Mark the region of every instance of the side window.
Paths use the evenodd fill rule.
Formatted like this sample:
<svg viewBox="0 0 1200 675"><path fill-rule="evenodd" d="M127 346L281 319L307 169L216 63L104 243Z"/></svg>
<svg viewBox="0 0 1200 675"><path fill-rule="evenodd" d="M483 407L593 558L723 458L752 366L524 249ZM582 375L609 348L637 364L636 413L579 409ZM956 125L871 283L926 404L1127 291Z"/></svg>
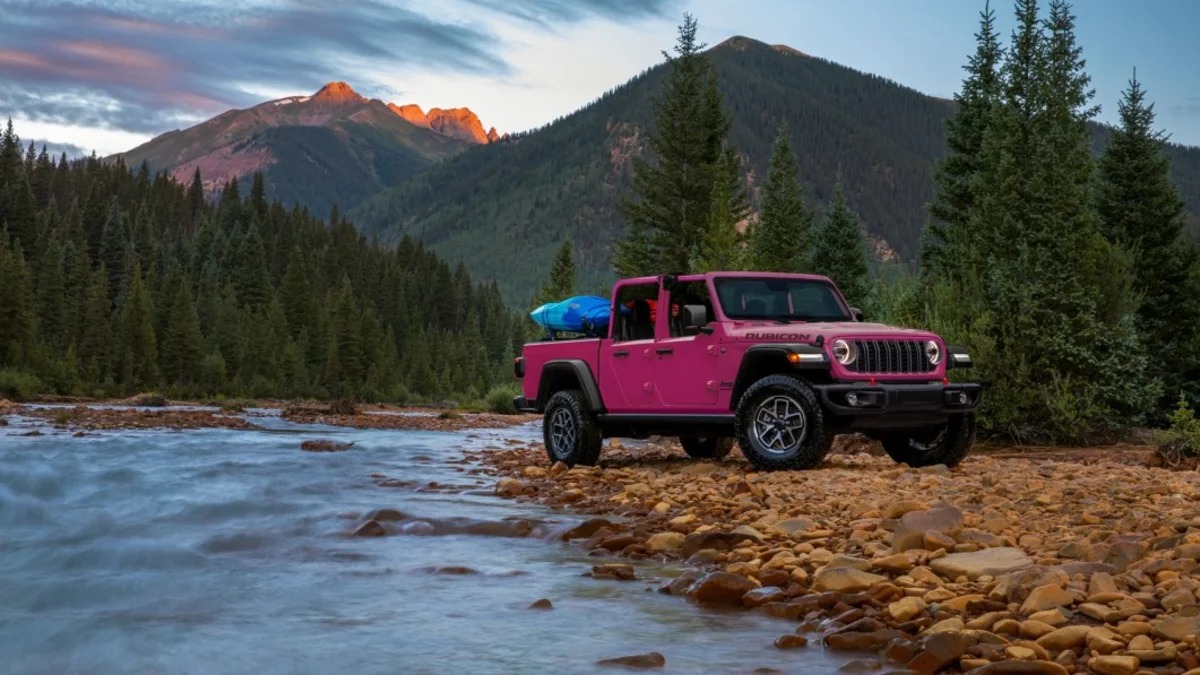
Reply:
<svg viewBox="0 0 1200 675"><path fill-rule="evenodd" d="M688 333L683 330L683 306L688 305L699 305L704 306L710 322L714 317L714 312L707 284L703 279L679 284L672 288L669 297L669 332L671 337L680 337L690 334L695 334L695 330Z"/></svg>
<svg viewBox="0 0 1200 675"><path fill-rule="evenodd" d="M614 342L651 339L655 337L656 308L659 289L657 284L650 283L623 286L618 289L616 310L612 320L612 338Z"/></svg>

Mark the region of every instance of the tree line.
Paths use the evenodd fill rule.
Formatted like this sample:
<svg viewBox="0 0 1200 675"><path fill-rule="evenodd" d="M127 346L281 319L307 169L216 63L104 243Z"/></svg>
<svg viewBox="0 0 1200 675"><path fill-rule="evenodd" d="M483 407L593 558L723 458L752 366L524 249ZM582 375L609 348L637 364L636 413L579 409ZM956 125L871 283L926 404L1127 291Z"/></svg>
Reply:
<svg viewBox="0 0 1200 675"><path fill-rule="evenodd" d="M386 248L366 240L334 207L327 220L267 199L261 175L254 177L247 195L232 181L213 200L205 196L198 170L187 186L166 175L90 158L72 161L22 146L10 120L0 142L0 397L49 394L112 397L153 390L178 397L353 397L365 400L478 400L494 386L511 383L511 359L523 341L527 320L508 310L495 283L475 284L463 264L453 268L410 238Z"/></svg>
<svg viewBox="0 0 1200 675"><path fill-rule="evenodd" d="M1098 160L1092 154L1090 125L1097 112L1070 4L1053 0L1043 18L1036 0L1016 0L1017 25L1007 46L1001 43L992 9L986 5L953 117L947 122L947 154L939 161L918 271L869 260L861 228L840 187L822 219L808 209L786 126L780 127L756 214L750 214L740 153L728 141L729 120L717 89L715 71L695 39L696 19L686 15L655 108L656 124L648 138L648 156L634 161L634 198L621 203L627 231L614 252L614 269L624 276L723 269L826 273L848 297L878 319L931 329L970 349L978 366L972 376L989 385L979 421L993 433L1026 440L1075 441L1165 419L1182 397L1193 408L1200 402L1200 252L1184 236L1186 211L1172 178L1163 135L1155 129L1153 107L1135 76L1119 104L1121 122Z"/></svg>

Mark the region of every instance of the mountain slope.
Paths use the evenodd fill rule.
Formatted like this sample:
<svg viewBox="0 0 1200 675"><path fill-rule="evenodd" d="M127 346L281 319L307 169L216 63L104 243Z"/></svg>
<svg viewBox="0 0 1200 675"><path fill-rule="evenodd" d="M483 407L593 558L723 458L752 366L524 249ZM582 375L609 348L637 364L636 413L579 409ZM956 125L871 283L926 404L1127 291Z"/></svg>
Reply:
<svg viewBox="0 0 1200 675"><path fill-rule="evenodd" d="M119 156L130 166L145 162L154 170L166 170L185 183L198 168L207 187L214 188L234 177L243 178L262 171L269 194L287 203L304 206L325 215L333 204L348 207L429 167L434 162L459 153L486 138L474 141L474 128L465 133L450 123L439 129L414 123L400 114L398 107L362 97L345 83L333 82L311 96L295 96L268 102L243 110L232 110L188 129L166 133ZM479 127L478 118L466 111Z"/></svg>
<svg viewBox="0 0 1200 675"><path fill-rule="evenodd" d="M472 150L439 164L364 202L350 214L358 225L391 241L406 233L420 238L444 256L466 262L474 275L498 279L509 303L525 303L563 238L574 240L584 289L594 289L612 279L608 264L612 240L624 229L616 204L629 191L633 158L645 148L645 131L653 122L651 103L666 69L659 65L569 116L540 129ZM945 120L953 113L953 103L788 48L737 37L710 50L726 106L733 119L729 140L743 155L747 180L752 190L762 183L773 140L781 121L788 123L803 180L810 188L810 203L824 205L839 178L874 244L877 257L913 261L919 249L919 235L926 218L925 205L933 196L933 163L943 153ZM1176 147L1175 173L1193 214L1200 214L1200 149ZM1105 134L1097 127L1098 143Z"/></svg>

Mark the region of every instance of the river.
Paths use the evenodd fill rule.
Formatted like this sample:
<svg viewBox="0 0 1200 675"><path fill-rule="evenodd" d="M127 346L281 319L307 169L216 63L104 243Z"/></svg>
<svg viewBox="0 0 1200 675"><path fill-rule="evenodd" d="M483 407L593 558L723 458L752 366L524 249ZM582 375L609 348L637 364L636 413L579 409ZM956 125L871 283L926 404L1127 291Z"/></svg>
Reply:
<svg viewBox="0 0 1200 675"><path fill-rule="evenodd" d="M463 471L462 448L497 446L507 438L535 438L538 427L460 432L382 431L293 424L271 415L251 415L254 430L211 429L90 432L82 437L15 415L0 430L0 672L7 674L205 673L271 675L278 673L567 673L612 672L594 664L599 659L657 650L667 656L665 672L748 673L763 667L798 673L832 672L843 662L816 646L785 652L771 644L793 624L751 613L705 610L651 590L678 570L638 564L640 582L600 581L581 576L598 559L543 534L580 519L493 497L490 480ZM365 515L382 507L407 513L407 534L368 539L347 536ZM461 533L471 522L486 530L511 531L514 518L540 524L529 537ZM301 441L319 437L354 444L346 453L302 453ZM527 609L539 597L552 600L552 610ZM384 477L406 482L402 487L381 487ZM445 574L444 567L466 567L468 574Z"/></svg>

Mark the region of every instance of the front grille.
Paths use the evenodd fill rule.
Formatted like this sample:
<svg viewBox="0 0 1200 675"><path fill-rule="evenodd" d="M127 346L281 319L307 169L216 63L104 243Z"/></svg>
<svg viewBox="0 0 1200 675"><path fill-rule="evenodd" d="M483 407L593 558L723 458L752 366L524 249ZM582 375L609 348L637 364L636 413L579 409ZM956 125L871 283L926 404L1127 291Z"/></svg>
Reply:
<svg viewBox="0 0 1200 675"><path fill-rule="evenodd" d="M935 366L931 364L925 354L924 342L913 340L853 340L857 355L857 359L846 368L852 372L888 374L901 373L925 373L935 371Z"/></svg>

